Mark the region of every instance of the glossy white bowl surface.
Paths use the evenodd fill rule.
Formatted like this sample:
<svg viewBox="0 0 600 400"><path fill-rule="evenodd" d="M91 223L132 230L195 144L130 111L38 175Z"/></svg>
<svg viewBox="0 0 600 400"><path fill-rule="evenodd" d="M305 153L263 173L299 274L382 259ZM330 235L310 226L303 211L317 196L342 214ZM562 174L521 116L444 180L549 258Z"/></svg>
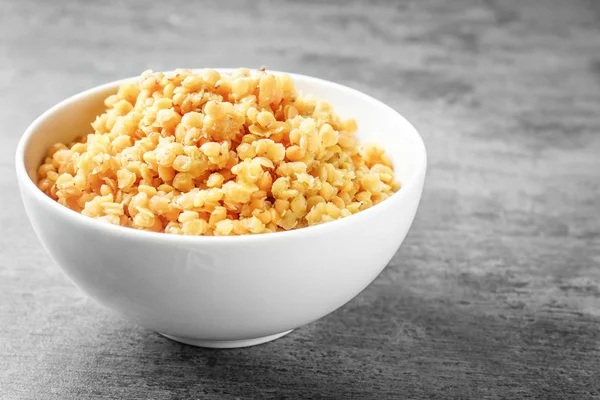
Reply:
<svg viewBox="0 0 600 400"><path fill-rule="evenodd" d="M272 340L291 330L329 314L353 298L374 280L394 255L409 230L420 200L426 171L426 151L421 138L413 126L393 109L367 95L344 86L312 77L290 74L300 91L329 101L340 116L357 118L359 127L358 138L363 142L376 142L383 146L393 162L396 174L403 187L387 200L367 210L341 220L303 229L279 233L230 237L190 237L147 232L106 224L81 215L54 202L35 186L36 171L49 146L59 141L66 142L91 131L90 123L103 109L103 99L116 90L120 81L93 88L57 104L34 121L22 137L16 155L16 169L23 202L34 230L50 256L76 286L95 300L133 322L181 342L210 347L240 347Z"/></svg>

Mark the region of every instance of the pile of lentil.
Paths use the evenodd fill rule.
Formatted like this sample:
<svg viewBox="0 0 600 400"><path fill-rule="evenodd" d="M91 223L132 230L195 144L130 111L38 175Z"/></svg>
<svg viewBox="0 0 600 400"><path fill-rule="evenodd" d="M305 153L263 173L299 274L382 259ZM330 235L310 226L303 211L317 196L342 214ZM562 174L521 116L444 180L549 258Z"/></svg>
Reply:
<svg viewBox="0 0 600 400"><path fill-rule="evenodd" d="M339 219L364 210L386 199L401 187L395 180L391 162L382 149L374 145L360 146L355 137L358 125L354 119L342 120L327 102L301 95L288 75L275 75L263 70L240 69L228 74L209 69L196 72L181 69L170 73L144 71L137 82L121 84L117 93L105 99L106 111L92 123L93 132L68 144L58 143L51 147L38 171L38 187L59 203L86 216L117 225L158 232L192 235L234 235L264 233L296 229Z"/></svg>

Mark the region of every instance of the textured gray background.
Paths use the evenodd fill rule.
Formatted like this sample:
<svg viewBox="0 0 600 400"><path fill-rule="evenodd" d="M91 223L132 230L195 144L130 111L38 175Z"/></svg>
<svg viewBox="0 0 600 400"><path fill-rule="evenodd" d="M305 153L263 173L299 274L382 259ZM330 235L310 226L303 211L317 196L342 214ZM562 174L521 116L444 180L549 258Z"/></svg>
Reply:
<svg viewBox="0 0 600 400"><path fill-rule="evenodd" d="M221 398L600 398L600 0L581 0L451 0L346 2L222 2L165 1L91 2L0 0L0 377L0 399L75 399L98 398L148 399ZM390 265L368 289L340 310L273 343L249 349L214 351L180 345L112 316L79 293L51 263L30 228L18 195L13 164L14 149L22 132L37 115L60 100L85 88L150 69L160 70L178 67L262 66L314 75L346 84L378 97L407 116L421 131L429 151L430 167L422 204L410 234Z"/></svg>

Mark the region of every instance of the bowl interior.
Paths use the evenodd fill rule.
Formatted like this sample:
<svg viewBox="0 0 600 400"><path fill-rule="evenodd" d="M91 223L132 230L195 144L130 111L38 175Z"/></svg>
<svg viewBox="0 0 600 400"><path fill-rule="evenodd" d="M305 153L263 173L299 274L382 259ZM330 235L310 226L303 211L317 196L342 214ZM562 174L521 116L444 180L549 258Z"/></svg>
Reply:
<svg viewBox="0 0 600 400"><path fill-rule="evenodd" d="M412 179L418 169L424 167L426 160L423 142L413 126L394 110L372 97L350 88L320 79L294 74L290 74L294 81L298 90L307 95L312 95L319 99L323 99L331 103L335 112L344 118L353 117L357 120L359 129L357 135L361 143L375 142L384 148L392 160L397 178L404 187ZM104 109L103 101L107 96L116 92L118 85L126 80L107 84L78 94L56 105L36 120L28 130L24 138L25 143L22 149L23 162L28 175L33 182L37 182L37 169L44 158L49 147L58 142L67 142L93 131L90 124Z"/></svg>

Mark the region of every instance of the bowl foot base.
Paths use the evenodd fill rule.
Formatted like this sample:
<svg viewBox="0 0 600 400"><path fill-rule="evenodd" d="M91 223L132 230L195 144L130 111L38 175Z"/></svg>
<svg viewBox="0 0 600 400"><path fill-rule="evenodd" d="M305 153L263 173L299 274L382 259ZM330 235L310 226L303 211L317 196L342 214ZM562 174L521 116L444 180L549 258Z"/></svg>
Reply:
<svg viewBox="0 0 600 400"><path fill-rule="evenodd" d="M194 339L185 338L159 333L161 335L169 339L182 343L194 346L209 348L218 348L220 349L237 348L253 346L261 344L275 340L293 331L291 330L285 332L267 336L257 338L227 341Z"/></svg>

